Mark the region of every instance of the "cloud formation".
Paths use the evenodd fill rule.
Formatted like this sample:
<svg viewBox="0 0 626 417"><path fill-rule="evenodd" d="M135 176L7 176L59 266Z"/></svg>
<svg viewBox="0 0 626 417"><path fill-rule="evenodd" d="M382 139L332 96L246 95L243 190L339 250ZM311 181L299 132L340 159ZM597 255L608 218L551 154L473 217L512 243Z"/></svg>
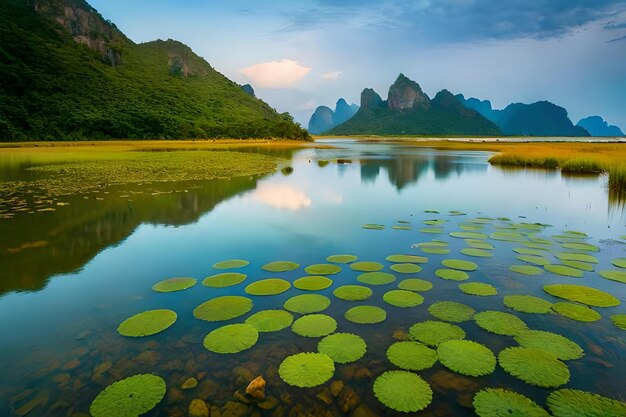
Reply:
<svg viewBox="0 0 626 417"><path fill-rule="evenodd" d="M279 61L272 61L259 63L239 70L239 72L246 76L257 86L264 88L284 88L293 86L309 72L311 68L302 65L295 61L287 59Z"/></svg>
<svg viewBox="0 0 626 417"><path fill-rule="evenodd" d="M343 73L340 71L331 71L329 72L328 72L321 74L321 78L325 79L326 80L335 80L339 78L339 76Z"/></svg>

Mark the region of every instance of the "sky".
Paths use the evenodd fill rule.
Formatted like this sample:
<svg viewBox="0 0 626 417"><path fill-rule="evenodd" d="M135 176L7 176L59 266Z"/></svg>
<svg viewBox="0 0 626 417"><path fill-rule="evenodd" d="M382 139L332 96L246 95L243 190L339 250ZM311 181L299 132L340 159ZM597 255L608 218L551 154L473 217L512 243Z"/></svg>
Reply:
<svg viewBox="0 0 626 417"><path fill-rule="evenodd" d="M374 88L385 100L390 86L400 72L416 81L431 98L444 87L456 94L490 100L497 109L514 102L530 103L545 99L566 108L573 122L590 115L598 115L626 131L626 1L604 0L288 0L90 0L90 4L135 42L172 38L184 42L220 72L237 83L252 85L259 97L281 112L289 111L305 128L314 109L320 105L333 107L339 97L358 105L363 88Z"/></svg>

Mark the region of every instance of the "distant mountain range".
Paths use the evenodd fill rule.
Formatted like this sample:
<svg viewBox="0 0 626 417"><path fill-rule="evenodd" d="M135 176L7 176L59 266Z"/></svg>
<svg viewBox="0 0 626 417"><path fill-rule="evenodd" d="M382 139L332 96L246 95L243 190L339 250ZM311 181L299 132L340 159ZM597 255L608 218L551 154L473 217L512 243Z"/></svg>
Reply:
<svg viewBox="0 0 626 417"><path fill-rule="evenodd" d="M355 104L349 104L341 97L337 102L334 111L326 106L318 106L309 121L308 130L311 134L320 134L326 132L350 119L359 110L359 106Z"/></svg>
<svg viewBox="0 0 626 417"><path fill-rule="evenodd" d="M580 120L577 125L587 130L592 136L609 137L613 137L624 136L623 131L618 127L613 125L609 125L602 117L598 116L590 116Z"/></svg>

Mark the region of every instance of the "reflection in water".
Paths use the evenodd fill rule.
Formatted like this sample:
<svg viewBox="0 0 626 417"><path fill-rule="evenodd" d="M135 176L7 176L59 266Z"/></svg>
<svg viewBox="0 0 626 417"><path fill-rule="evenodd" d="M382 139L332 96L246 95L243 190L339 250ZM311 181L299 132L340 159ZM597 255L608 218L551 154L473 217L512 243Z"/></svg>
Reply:
<svg viewBox="0 0 626 417"><path fill-rule="evenodd" d="M279 209L284 209L293 211L298 210L311 205L311 200L307 195L288 184L283 184L261 183L252 194L252 199Z"/></svg>

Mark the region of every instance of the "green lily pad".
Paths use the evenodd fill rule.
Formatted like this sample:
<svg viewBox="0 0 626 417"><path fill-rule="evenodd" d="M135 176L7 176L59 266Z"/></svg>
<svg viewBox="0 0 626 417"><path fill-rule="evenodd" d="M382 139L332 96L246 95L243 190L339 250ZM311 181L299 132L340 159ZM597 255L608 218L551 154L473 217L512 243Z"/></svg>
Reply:
<svg viewBox="0 0 626 417"><path fill-rule="evenodd" d="M448 221L446 220L440 219L436 219L434 220L426 220L422 222L426 225L433 226L439 226L444 224Z"/></svg>
<svg viewBox="0 0 626 417"><path fill-rule="evenodd" d="M358 306L350 308L345 314L345 318L349 321L359 324L373 324L383 322L386 318L386 312L382 308L375 306L371 306L366 305L362 306Z"/></svg>
<svg viewBox="0 0 626 417"><path fill-rule="evenodd" d="M528 240L524 235L520 233L508 232L494 232L489 235L489 238L494 240L512 242L524 242Z"/></svg>
<svg viewBox="0 0 626 417"><path fill-rule="evenodd" d="M475 231L484 229L485 228L481 225L473 225L461 224L460 226L462 230L467 231Z"/></svg>
<svg viewBox="0 0 626 417"><path fill-rule="evenodd" d="M335 333L323 338L318 344L318 350L320 353L328 355L334 362L343 364L356 361L365 355L366 351L366 342L360 337L350 333Z"/></svg>
<svg viewBox="0 0 626 417"><path fill-rule="evenodd" d="M437 362L437 352L434 350L421 343L413 341L400 341L392 344L387 350L386 355L390 362L396 366L406 370L417 371L430 368Z"/></svg>
<svg viewBox="0 0 626 417"><path fill-rule="evenodd" d="M283 307L289 311L302 314L307 314L320 312L329 307L331 302L329 298L318 294L304 294L292 297L285 302Z"/></svg>
<svg viewBox="0 0 626 417"><path fill-rule="evenodd" d="M241 268L247 266L250 262L246 260L238 259L229 259L231 260L226 260L216 263L212 266L215 269L234 269Z"/></svg>
<svg viewBox="0 0 626 417"><path fill-rule="evenodd" d="M619 417L626 416L626 402L616 400L601 396L597 394L578 390L568 389L562 389L552 392L548 397L547 402L548 406L554 417Z"/></svg>
<svg viewBox="0 0 626 417"><path fill-rule="evenodd" d="M246 297L236 296L222 296L207 301L197 307L193 311L193 315L198 319L212 322L232 319L244 315L252 309L253 305L252 300Z"/></svg>
<svg viewBox="0 0 626 417"><path fill-rule="evenodd" d="M157 292L161 292L165 293L179 291L187 289L196 285L197 281L196 279L188 277L176 277L163 280L153 285L152 289Z"/></svg>
<svg viewBox="0 0 626 417"><path fill-rule="evenodd" d="M424 210L424 213L438 214L441 213L437 210Z"/></svg>
<svg viewBox="0 0 626 417"><path fill-rule="evenodd" d="M413 273L417 273L421 271L422 267L416 264L410 263L401 263L397 264L390 265L390 269L398 273L408 274Z"/></svg>
<svg viewBox="0 0 626 417"><path fill-rule="evenodd" d="M424 297L412 291L402 290L391 290L383 295L383 300L389 304L393 305L393 306L405 308L410 307L414 307L423 303Z"/></svg>
<svg viewBox="0 0 626 417"><path fill-rule="evenodd" d="M433 239L433 240L426 242L422 242L412 245L412 247L448 247L449 245L447 242L440 240Z"/></svg>
<svg viewBox="0 0 626 417"><path fill-rule="evenodd" d="M584 274L583 271L570 267L563 265L547 264L543 266L547 271L563 276L582 278Z"/></svg>
<svg viewBox="0 0 626 417"><path fill-rule="evenodd" d="M398 284L398 288L403 290L416 291L428 291L432 289L433 285L431 282L422 279L416 278L409 278L403 280Z"/></svg>
<svg viewBox="0 0 626 417"><path fill-rule="evenodd" d="M420 342L430 346L437 346L442 342L448 340L464 339L466 334L460 327L449 323L437 321L425 321L414 324L409 330L409 336L411 340Z"/></svg>
<svg viewBox="0 0 626 417"><path fill-rule="evenodd" d="M614 270L605 270L603 271L597 272L600 276L606 279L622 283L626 283L626 271Z"/></svg>
<svg viewBox="0 0 626 417"><path fill-rule="evenodd" d="M585 251L596 252L600 251L600 248L594 245L585 243L573 243L567 242L569 243L563 243L562 246L563 247L568 249L579 250Z"/></svg>
<svg viewBox="0 0 626 417"><path fill-rule="evenodd" d="M549 413L527 397L518 393L504 389L498 388L487 388L478 392L474 397L473 404L476 414L480 417L511 417L515 416L524 417L550 417Z"/></svg>
<svg viewBox="0 0 626 417"><path fill-rule="evenodd" d="M356 278L359 282L371 285L384 285L389 284L395 281L396 279L394 275L389 273L377 271L375 272L367 272L360 275Z"/></svg>
<svg viewBox="0 0 626 417"><path fill-rule="evenodd" d="M448 249L444 248L427 246L422 246L424 247L420 247L420 250L426 254L441 255L446 255L452 252Z"/></svg>
<svg viewBox="0 0 626 417"><path fill-rule="evenodd" d="M374 230L384 230L385 228L385 226L384 225L376 224L365 224L361 226L363 229Z"/></svg>
<svg viewBox="0 0 626 417"><path fill-rule="evenodd" d="M452 301L440 301L431 305L428 309L429 313L441 320L453 322L464 322L471 319L475 312L473 308L464 304Z"/></svg>
<svg viewBox="0 0 626 417"><path fill-rule="evenodd" d="M565 252L554 254L557 258L563 261L577 261L596 264L600 261L594 256L587 254Z"/></svg>
<svg viewBox="0 0 626 417"><path fill-rule="evenodd" d="M622 268L626 268L626 258L615 258L617 259L612 260L612 264L617 267Z"/></svg>
<svg viewBox="0 0 626 417"><path fill-rule="evenodd" d="M495 334L513 336L527 330L527 325L520 319L516 316L511 314L497 311L483 311L474 315L474 319L477 325L485 330Z"/></svg>
<svg viewBox="0 0 626 417"><path fill-rule="evenodd" d="M155 310L150 310L139 313L126 319L118 326L117 330L122 336L133 337L142 337L156 334L165 330L175 323L177 319L177 315L174 311L165 309L159 309Z"/></svg>
<svg viewBox="0 0 626 417"><path fill-rule="evenodd" d="M464 271L452 269L437 269L435 272L436 275L442 279L458 281L463 281L469 279L469 275Z"/></svg>
<svg viewBox="0 0 626 417"><path fill-rule="evenodd" d="M226 354L237 353L248 349L256 344L259 335L256 328L249 324L231 324L216 329L207 334L203 342L204 347L208 350L215 353Z"/></svg>
<svg viewBox="0 0 626 417"><path fill-rule="evenodd" d="M410 226L406 225L394 225L393 224L392 229L397 230L412 230L412 228Z"/></svg>
<svg viewBox="0 0 626 417"><path fill-rule="evenodd" d="M521 255L545 256L546 252L546 250L542 249L535 249L524 247L516 247L518 248L513 248L513 251Z"/></svg>
<svg viewBox="0 0 626 417"><path fill-rule="evenodd" d="M569 381L570 373L567 365L552 354L543 350L533 348L517 347L510 347L501 351L498 356L498 361L500 365L506 372L519 379L530 384L545 388L555 388L565 384Z"/></svg>
<svg viewBox="0 0 626 417"><path fill-rule="evenodd" d="M474 239L478 240L487 239L488 237L486 234L477 232L451 232L449 235L452 237L464 239Z"/></svg>
<svg viewBox="0 0 626 417"><path fill-rule="evenodd" d="M510 270L517 273L530 276L535 276L540 274L544 272L543 269L539 268L535 266L525 265L512 265L509 267L509 271Z"/></svg>
<svg viewBox="0 0 626 417"><path fill-rule="evenodd" d="M296 334L307 337L322 337L334 332L337 327L337 322L332 317L322 314L309 314L301 317L294 321L292 325L292 329Z"/></svg>
<svg viewBox="0 0 626 417"><path fill-rule="evenodd" d="M477 269L478 265L474 262L455 259L447 259L442 261L442 264L448 268L460 270L465 271L473 271Z"/></svg>
<svg viewBox="0 0 626 417"><path fill-rule="evenodd" d="M555 284L551 285L545 285L543 288L545 292L554 296L568 300L598 307L610 307L619 305L620 301L610 294L600 290L586 286L570 284Z"/></svg>
<svg viewBox="0 0 626 417"><path fill-rule="evenodd" d="M567 302L558 302L553 304L552 309L559 314L563 316L577 321L586 322L594 322L600 320L601 318L600 314L594 310L586 306L578 304Z"/></svg>
<svg viewBox="0 0 626 417"><path fill-rule="evenodd" d="M578 344L563 336L558 334L545 331L535 330L527 330L514 336L516 342L523 347L540 349L549 352L561 360L570 360L582 358L585 352Z"/></svg>
<svg viewBox="0 0 626 417"><path fill-rule="evenodd" d="M543 256L529 255L518 255L516 258L521 261L535 265L542 266L550 264L551 261L547 258Z"/></svg>
<svg viewBox="0 0 626 417"><path fill-rule="evenodd" d="M581 270L582 271L586 271L590 272L594 271L594 266L591 264L585 262L577 261L561 260L561 263L566 266L569 267Z"/></svg>
<svg viewBox="0 0 626 417"><path fill-rule="evenodd" d="M496 364L496 358L492 351L483 345L474 341L464 340L448 340L439 344L437 348L437 354L441 363L446 367L453 371L463 375L476 376L482 376L491 374L495 370Z"/></svg>
<svg viewBox="0 0 626 417"><path fill-rule="evenodd" d="M368 298L373 294L372 290L368 287L357 285L347 285L336 288L333 293L336 297L344 300L353 301L359 301L364 300Z"/></svg>
<svg viewBox="0 0 626 417"><path fill-rule="evenodd" d="M342 268L340 266L332 264L316 264L305 267L305 273L312 275L331 275L336 274L340 272Z"/></svg>
<svg viewBox="0 0 626 417"><path fill-rule="evenodd" d="M300 353L289 356L280 364L278 371L279 375L284 382L293 386L306 388L320 385L331 379L334 374L335 369L335 365L332 359L328 356L324 354L307 352L308 353Z"/></svg>
<svg viewBox="0 0 626 417"><path fill-rule="evenodd" d="M273 332L282 330L292 325L293 321L293 317L291 313L283 310L262 310L252 315L245 320L246 323L254 327L259 332Z"/></svg>
<svg viewBox="0 0 626 417"><path fill-rule="evenodd" d="M492 253L486 250L475 248L462 248L461 253L467 256L478 257L486 258L487 257L492 257Z"/></svg>
<svg viewBox="0 0 626 417"><path fill-rule="evenodd" d="M423 233L436 234L440 234L444 233L444 228L440 227L428 227L424 228L420 228L419 231L419 232Z"/></svg>
<svg viewBox="0 0 626 417"><path fill-rule="evenodd" d="M505 306L519 312L530 313L538 313L536 314L548 313L552 311L552 303L544 299L530 295L508 295L504 297L504 302Z"/></svg>
<svg viewBox="0 0 626 417"><path fill-rule="evenodd" d="M345 264L356 261L358 258L357 256L346 254L341 254L337 255L332 255L327 257L326 260L329 262Z"/></svg>
<svg viewBox="0 0 626 417"><path fill-rule="evenodd" d="M458 285L459 289L464 293L469 295L480 296L493 296L498 294L497 289L493 285L484 283L477 283L471 282L473 283L463 283Z"/></svg>
<svg viewBox="0 0 626 417"><path fill-rule="evenodd" d="M307 276L305 277L301 277L293 282L294 287L303 290L316 291L325 289L329 287L333 284L333 280L323 276Z"/></svg>
<svg viewBox="0 0 626 417"><path fill-rule="evenodd" d="M611 316L612 323L617 327L623 330L626 330L626 314L616 314Z"/></svg>
<svg viewBox="0 0 626 417"><path fill-rule="evenodd" d="M153 409L163 398L166 392L166 385L164 380L159 376L148 374L138 374L113 383L100 392L91 405L89 411L92 417L137 417Z"/></svg>
<svg viewBox="0 0 626 417"><path fill-rule="evenodd" d="M209 287L221 288L236 285L242 282L246 279L247 275L246 274L227 272L229 273L222 273L210 276L204 279L202 282L203 285Z"/></svg>
<svg viewBox="0 0 626 417"><path fill-rule="evenodd" d="M358 262L355 262L351 264L350 263L350 268L355 271L366 272L371 272L378 271L384 268L385 267L381 264L377 262L367 261L362 261Z"/></svg>
<svg viewBox="0 0 626 417"><path fill-rule="evenodd" d="M254 282L245 287L245 292L248 294L258 296L268 296L280 294L288 290L292 286L289 282L285 280L276 278L268 278L270 279L265 279Z"/></svg>
<svg viewBox="0 0 626 417"><path fill-rule="evenodd" d="M417 375L406 371L393 370L385 372L376 378L373 388L374 394L379 401L386 406L396 411L403 412L416 412L425 409L432 401L433 392L427 382Z"/></svg>
<svg viewBox="0 0 626 417"><path fill-rule="evenodd" d="M466 244L471 248L486 250L492 250L496 248L490 243L480 239L465 239Z"/></svg>
<svg viewBox="0 0 626 417"><path fill-rule="evenodd" d="M390 255L385 258L387 261L397 263L424 263L428 262L428 258L414 255L410 255L394 254L395 255Z"/></svg>
<svg viewBox="0 0 626 417"><path fill-rule="evenodd" d="M289 271L294 270L300 267L300 265L294 262L288 261L274 261L276 262L271 262L264 265L261 268L266 271L276 273L281 272L285 272Z"/></svg>

